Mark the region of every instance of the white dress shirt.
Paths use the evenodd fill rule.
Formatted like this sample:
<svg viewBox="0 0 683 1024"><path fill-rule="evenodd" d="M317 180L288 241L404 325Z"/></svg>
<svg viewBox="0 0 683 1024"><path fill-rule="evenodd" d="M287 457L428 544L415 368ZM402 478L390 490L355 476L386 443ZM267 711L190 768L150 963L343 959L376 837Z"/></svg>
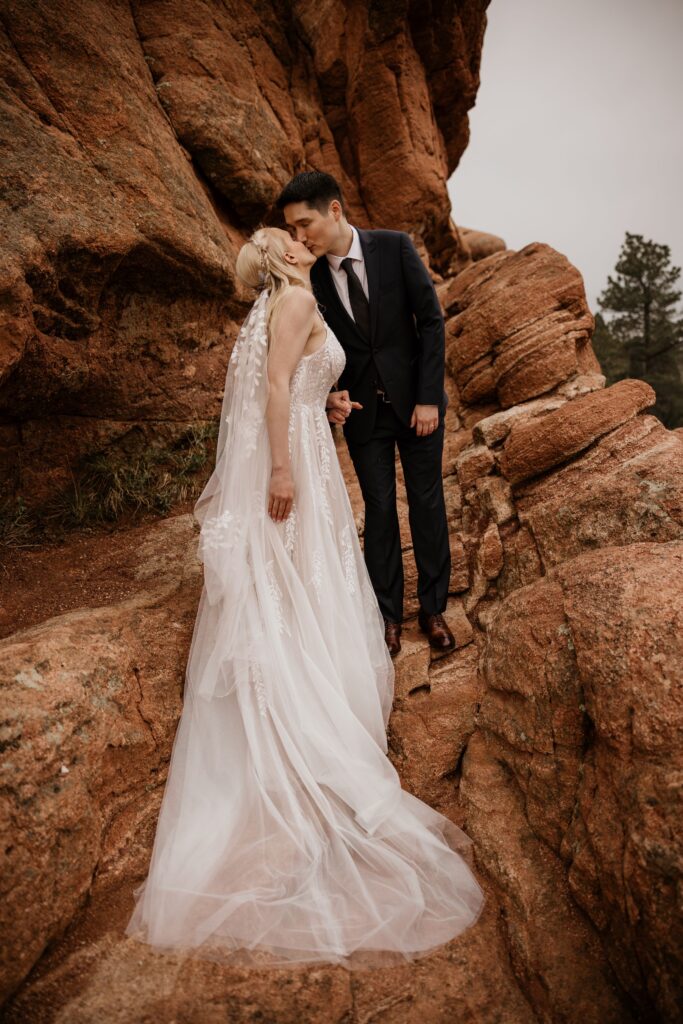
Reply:
<svg viewBox="0 0 683 1024"><path fill-rule="evenodd" d="M354 319L349 297L348 280L346 272L341 265L342 260L350 257L353 261L353 268L363 288L365 295L369 300L369 294L365 262L359 235L357 229L351 225L353 238L348 253L344 256L339 256L328 253L326 254L330 269L331 275L340 298L350 317Z"/></svg>

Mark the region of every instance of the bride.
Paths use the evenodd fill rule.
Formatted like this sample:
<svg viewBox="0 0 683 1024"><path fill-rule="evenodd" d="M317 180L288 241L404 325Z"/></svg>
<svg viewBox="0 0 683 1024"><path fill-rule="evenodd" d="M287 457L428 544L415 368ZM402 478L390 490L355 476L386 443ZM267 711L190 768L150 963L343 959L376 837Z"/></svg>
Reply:
<svg viewBox="0 0 683 1024"><path fill-rule="evenodd" d="M162 952L179 951L232 964L278 967L322 961L354 968L402 963L421 957L471 926L481 913L484 893L460 853L472 840L452 822L403 789L388 756L386 731L393 700L394 668L384 640L383 619L368 576L325 408L327 395L345 365L344 350L319 313L308 276L316 257L281 229L261 227L239 251L237 276L259 293L239 333L228 366L214 471L195 506L204 581L187 666L183 710L175 737L147 879L134 890L136 904L125 933Z"/></svg>

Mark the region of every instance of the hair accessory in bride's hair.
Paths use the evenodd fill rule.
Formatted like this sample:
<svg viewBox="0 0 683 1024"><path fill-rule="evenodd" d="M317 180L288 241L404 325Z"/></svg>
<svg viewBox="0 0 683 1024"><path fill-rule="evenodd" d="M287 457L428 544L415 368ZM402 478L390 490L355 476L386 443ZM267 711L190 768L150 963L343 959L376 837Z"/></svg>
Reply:
<svg viewBox="0 0 683 1024"><path fill-rule="evenodd" d="M252 237L250 240L258 252L261 268L258 280L259 286L264 286L269 272L267 248Z"/></svg>

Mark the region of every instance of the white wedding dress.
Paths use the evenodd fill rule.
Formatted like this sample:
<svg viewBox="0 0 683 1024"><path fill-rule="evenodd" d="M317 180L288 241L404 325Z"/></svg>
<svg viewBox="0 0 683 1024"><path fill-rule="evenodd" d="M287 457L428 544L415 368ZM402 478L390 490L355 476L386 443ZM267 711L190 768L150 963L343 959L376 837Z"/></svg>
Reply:
<svg viewBox="0 0 683 1024"><path fill-rule="evenodd" d="M266 514L270 459L265 415L265 292L252 306L230 360L216 470L197 504L205 578L188 662L183 711L175 737L148 876L135 891L136 905L125 932L162 952L177 951L234 964L278 967L318 961L354 968L402 963L425 955L474 923L483 908L483 891L459 852L472 843L462 829L404 790L387 754L386 728L392 705L395 671L384 641L383 620L368 576L325 408L327 393L345 365L345 352L327 324L324 345L300 360L291 381L289 441L295 496L290 518L278 525Z"/></svg>

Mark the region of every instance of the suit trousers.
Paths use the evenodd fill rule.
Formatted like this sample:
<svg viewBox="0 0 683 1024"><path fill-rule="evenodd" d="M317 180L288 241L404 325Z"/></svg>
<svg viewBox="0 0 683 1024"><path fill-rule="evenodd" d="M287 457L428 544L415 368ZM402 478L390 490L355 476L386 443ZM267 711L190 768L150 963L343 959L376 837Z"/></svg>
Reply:
<svg viewBox="0 0 683 1024"><path fill-rule="evenodd" d="M364 555L370 578L382 613L387 620L400 623L403 618L404 576L396 497L395 451L398 447L407 493L409 521L418 576L417 591L420 606L429 614L443 612L447 602L451 565L448 530L442 478L442 460L444 437L444 416L440 417L438 428L427 436L417 436L415 429L403 425L390 404L378 400L375 426L370 438L363 443L347 442L365 504Z"/></svg>

